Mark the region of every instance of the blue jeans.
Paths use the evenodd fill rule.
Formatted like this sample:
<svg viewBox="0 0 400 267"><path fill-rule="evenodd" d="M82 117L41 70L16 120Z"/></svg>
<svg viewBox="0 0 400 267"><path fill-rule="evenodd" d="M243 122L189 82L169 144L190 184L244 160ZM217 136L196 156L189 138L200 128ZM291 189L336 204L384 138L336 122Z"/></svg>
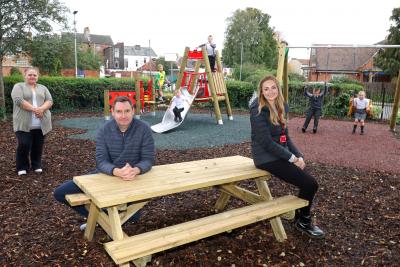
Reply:
<svg viewBox="0 0 400 267"><path fill-rule="evenodd" d="M74 206L70 206L68 202L65 197L65 195L70 194L83 193L83 191L71 180L70 180L66 182L57 187L54 192L54 196L57 201L62 203L70 207L78 213L84 217L88 217L88 212L84 206L85 205ZM134 222L139 220L141 213L140 209L139 211L134 214L128 221L130 222ZM129 202L128 205L130 204Z"/></svg>

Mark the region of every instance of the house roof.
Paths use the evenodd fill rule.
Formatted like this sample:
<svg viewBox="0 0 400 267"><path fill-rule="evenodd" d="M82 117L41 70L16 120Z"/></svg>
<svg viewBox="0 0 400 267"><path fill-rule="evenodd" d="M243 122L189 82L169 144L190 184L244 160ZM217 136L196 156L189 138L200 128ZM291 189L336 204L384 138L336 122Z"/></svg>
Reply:
<svg viewBox="0 0 400 267"><path fill-rule="evenodd" d="M142 66L139 69L138 67L138 71L158 71L157 68L157 64L154 60L150 60L152 61L146 63Z"/></svg>
<svg viewBox="0 0 400 267"><path fill-rule="evenodd" d="M79 43L86 43L101 44L106 45L113 46L113 42L111 36L109 35L86 34L82 33L77 33L76 35L78 44ZM64 32L66 33L62 33L62 35L72 36L72 38L74 37L74 33L68 32Z"/></svg>
<svg viewBox="0 0 400 267"><path fill-rule="evenodd" d="M141 47L140 45L136 45L134 46L124 46L124 55L133 56L146 56L157 57L156 53L154 51L151 47Z"/></svg>
<svg viewBox="0 0 400 267"><path fill-rule="evenodd" d="M316 68L317 71L354 71L358 69L368 62L379 50L379 48L364 48L360 47L342 48L344 47L337 48L333 47L329 48L322 47L320 48L315 48L315 56L311 55L310 65Z"/></svg>

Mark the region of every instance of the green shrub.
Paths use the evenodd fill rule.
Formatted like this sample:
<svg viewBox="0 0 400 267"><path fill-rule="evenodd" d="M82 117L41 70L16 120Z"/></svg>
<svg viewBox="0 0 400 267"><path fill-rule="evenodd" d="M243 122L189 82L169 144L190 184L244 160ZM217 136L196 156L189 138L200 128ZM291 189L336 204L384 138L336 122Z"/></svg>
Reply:
<svg viewBox="0 0 400 267"><path fill-rule="evenodd" d="M13 76L22 76L22 74L18 68L13 66L10 71L10 75Z"/></svg>
<svg viewBox="0 0 400 267"><path fill-rule="evenodd" d="M53 110L66 110L87 109L98 110L103 108L104 104L104 90L134 90L135 86L135 83L133 79L120 79L116 78L102 79L87 78L83 79L56 77L40 77L38 83L46 86L49 90L53 98ZM6 110L11 113L12 107L11 92L14 85L19 82L23 82L22 76L9 76L4 78L6 102Z"/></svg>

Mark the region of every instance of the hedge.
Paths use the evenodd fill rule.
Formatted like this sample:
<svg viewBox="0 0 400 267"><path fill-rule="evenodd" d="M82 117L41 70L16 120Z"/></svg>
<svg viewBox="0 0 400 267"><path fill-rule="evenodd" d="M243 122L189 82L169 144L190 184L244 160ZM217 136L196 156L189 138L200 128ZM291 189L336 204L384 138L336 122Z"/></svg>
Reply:
<svg viewBox="0 0 400 267"><path fill-rule="evenodd" d="M86 109L99 110L103 108L103 93L105 89L112 90L134 90L134 79L121 79L117 78L99 79L87 78L81 79L57 77L41 77L38 82L46 86L50 91L54 100L53 110L67 110ZM324 109L324 114L332 116L337 116L341 117L346 115L350 96L362 89L362 85L351 83L334 83L326 97ZM233 108L248 108L249 101L256 89L254 83L229 80L226 83L229 94L230 101ZM301 81L291 81L289 84L289 100L292 112L304 112L306 105L306 99L303 95L304 89L304 83ZM6 99L6 107L9 114L12 110L11 91L15 83L24 81L22 76L9 76L4 78Z"/></svg>

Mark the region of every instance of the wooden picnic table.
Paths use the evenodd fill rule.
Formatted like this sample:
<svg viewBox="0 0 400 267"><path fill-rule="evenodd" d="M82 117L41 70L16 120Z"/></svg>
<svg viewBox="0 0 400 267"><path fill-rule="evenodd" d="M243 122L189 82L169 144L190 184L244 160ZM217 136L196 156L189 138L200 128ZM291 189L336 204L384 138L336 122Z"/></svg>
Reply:
<svg viewBox="0 0 400 267"><path fill-rule="evenodd" d="M154 166L149 172L138 176L134 181L124 181L120 178L103 174L95 174L73 177L74 182L81 188L88 200L89 215L84 235L88 240L92 240L97 222L114 241L105 244L106 250L116 263L122 266L129 266L129 261L133 261L138 266L148 261L151 254L230 230L262 220L269 219L276 239L281 242L287 238L279 216L286 213L307 205L307 201L291 195L273 199L267 184L270 174L266 171L255 168L253 160L242 156L225 157ZM223 210L231 196L241 199L248 203L253 204L188 222L129 237L122 229L122 224L153 198L207 187L217 187L221 193L214 208L219 211ZM249 179L255 180L257 186L258 194L237 186L238 182Z"/></svg>

